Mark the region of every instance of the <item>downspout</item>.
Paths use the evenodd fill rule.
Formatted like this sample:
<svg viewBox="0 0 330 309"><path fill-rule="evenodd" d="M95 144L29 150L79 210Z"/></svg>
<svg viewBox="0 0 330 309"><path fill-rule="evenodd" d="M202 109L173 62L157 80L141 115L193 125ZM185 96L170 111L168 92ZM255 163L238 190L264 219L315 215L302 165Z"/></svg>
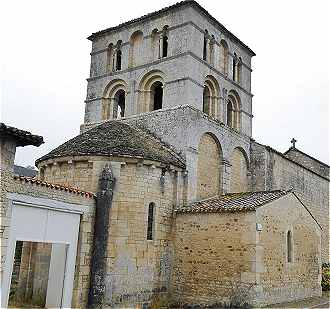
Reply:
<svg viewBox="0 0 330 309"><path fill-rule="evenodd" d="M103 170L99 182L99 190L97 194L95 216L93 247L93 251L91 261L91 269L90 286L88 300L88 308L101 308L104 300L105 292L106 259L110 220L109 215L112 204L113 192L115 184L115 179L109 165L106 165Z"/></svg>

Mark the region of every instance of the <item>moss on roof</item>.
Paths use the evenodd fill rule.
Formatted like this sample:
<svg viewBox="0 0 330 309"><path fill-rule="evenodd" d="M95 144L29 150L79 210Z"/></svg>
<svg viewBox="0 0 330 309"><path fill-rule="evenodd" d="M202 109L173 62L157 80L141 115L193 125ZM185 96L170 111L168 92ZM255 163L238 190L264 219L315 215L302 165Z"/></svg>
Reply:
<svg viewBox="0 0 330 309"><path fill-rule="evenodd" d="M36 164L44 160L67 156L78 156L91 155L132 157L155 161L167 164L171 164L181 168L185 168L185 162L180 156L158 139L144 131L133 126L119 121L108 121L81 134L71 139L37 160Z"/></svg>
<svg viewBox="0 0 330 309"><path fill-rule="evenodd" d="M204 213L227 212L232 212L253 211L257 209L257 208L275 200L291 192L289 189L288 191L282 190L276 190L272 191L247 192L237 193L229 193L221 196L217 196L195 202L188 206L180 208L175 211L178 213Z"/></svg>

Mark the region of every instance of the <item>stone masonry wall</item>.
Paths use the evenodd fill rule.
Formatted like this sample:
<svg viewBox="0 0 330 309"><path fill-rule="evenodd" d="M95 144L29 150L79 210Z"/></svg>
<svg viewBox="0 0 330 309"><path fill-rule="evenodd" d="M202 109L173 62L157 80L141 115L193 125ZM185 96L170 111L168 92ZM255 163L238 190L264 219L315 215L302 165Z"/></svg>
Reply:
<svg viewBox="0 0 330 309"><path fill-rule="evenodd" d="M230 164L231 162L231 169L230 188L230 192L246 192L249 190L248 175L248 171L246 159L243 154L242 151L236 148L233 153L231 159Z"/></svg>
<svg viewBox="0 0 330 309"><path fill-rule="evenodd" d="M150 302L154 304L166 301L166 297L169 287L169 282L173 256L171 232L173 221L173 208L177 198L176 193L176 176L170 172L165 173L165 183L163 189L160 185L161 169L144 166L136 166L136 164L127 164L120 169L120 175L117 175L117 179L110 216L110 228L107 263L107 270L106 303L111 306L121 306L132 307ZM155 206L154 215L153 240L147 240L148 205L153 202Z"/></svg>
<svg viewBox="0 0 330 309"><path fill-rule="evenodd" d="M85 296L88 292L89 284L89 263L91 251L93 227L94 209L94 199L89 197L88 198L79 194L71 193L57 190L43 186L28 183L13 179L13 174L6 169L6 173L2 173L2 177L1 194L1 205L3 212L1 219L2 230L1 239L1 270L3 270L7 249L11 218L11 205L8 201L7 197L7 193L15 193L27 195L35 197L52 199L73 204L77 204L77 208L83 211L80 227L75 276L73 299L73 306L78 308L83 307L87 299Z"/></svg>
<svg viewBox="0 0 330 309"><path fill-rule="evenodd" d="M212 304L227 301L236 294L245 291L251 292L255 281L253 270L255 258L255 243L256 239L255 224L255 215L253 211L248 213L178 214L176 218L174 234L175 258L172 279L171 294L173 303L180 304Z"/></svg>
<svg viewBox="0 0 330 309"><path fill-rule="evenodd" d="M186 168L188 172L187 179L187 193L188 201L193 201L197 200L197 175L198 153L198 147L202 136L206 133L212 134L217 141L221 150L222 161L220 162L222 170L221 188L222 192L230 192L230 163L232 154L235 148L239 147L245 154L248 161L250 154L250 138L244 135L240 134L236 131L207 116L200 111L189 106L181 106L165 110L161 110L130 117L123 120L155 135L168 145L172 147L186 159Z"/></svg>
<svg viewBox="0 0 330 309"><path fill-rule="evenodd" d="M165 301L169 285L169 279L172 260L172 244L171 231L173 222L173 209L174 205L183 203L183 178L180 171L173 170L163 170L158 162L139 162L132 158L117 158L90 156L77 158L59 158L55 160L48 160L39 164L44 170L44 177L55 175L56 183L65 183L73 187L79 184L87 183L85 189L96 193L100 172L106 163L110 164L116 180L110 217L109 237L107 258L106 291L105 304L111 306L133 306L145 303ZM78 251L77 256L82 254L80 266L76 269L80 276L81 280L76 282L77 291L74 296L75 304L86 304L87 300L89 281L90 248L93 237L91 225L82 228L82 245ZM154 228L154 240L147 240L148 207L150 203L155 203ZM69 161L74 170L77 161L82 165L86 166L87 170L70 178L60 170L67 168ZM160 177L164 177L162 183Z"/></svg>
<svg viewBox="0 0 330 309"><path fill-rule="evenodd" d="M321 295L320 277L321 257L321 229L307 211L300 203L292 193L271 203L271 206L266 205L257 209L257 222L262 225L262 230L259 234L257 245L257 260L261 261L257 274L258 281L262 288L258 298L259 304L276 303L280 303L284 300L289 301L319 296ZM293 253L292 262L288 262L287 257L288 252L287 247L287 235L288 231L292 231L293 247Z"/></svg>
<svg viewBox="0 0 330 309"><path fill-rule="evenodd" d="M41 172L39 174L41 179L44 179L52 183L66 185L70 185L80 189L80 190L96 192L96 184L92 183L92 163L85 159L79 160L74 160L60 161L48 160L46 165L41 168Z"/></svg>
<svg viewBox="0 0 330 309"><path fill-rule="evenodd" d="M48 278L52 245L49 243L45 243L23 242L22 252L20 265L19 280L16 293L15 294L15 299L19 302L42 306L45 306L47 290Z"/></svg>
<svg viewBox="0 0 330 309"><path fill-rule="evenodd" d="M123 81L126 95L125 108L125 117L140 113L138 103L141 81L150 71L162 71L164 88L163 107L167 108L186 104L202 110L202 102L204 85L206 76L213 76L217 81L221 115L226 115L226 95L231 90L235 90L240 97L241 131L250 137L252 133L252 105L251 82L251 54L240 44L231 39L229 35L217 26L198 10L188 5L171 12L165 12L144 22L131 24L124 28L111 31L93 39L91 58L91 67L87 90L85 113L85 124L98 122L102 121L102 101L106 96L105 91L110 84L117 81ZM108 48L110 44L116 45L121 40L122 62L122 70L107 70L108 56ZM167 25L168 47L168 57L155 57L154 30L160 34ZM143 36L141 43L143 51L135 61L136 65L130 65L131 36L138 31ZM232 64L235 53L242 61L241 81L237 82L233 80ZM223 56L220 45L221 40L226 40L228 47L228 72L222 72L220 60ZM203 60L203 47L205 28L208 32L208 54L207 61ZM226 122L225 117L219 121Z"/></svg>
<svg viewBox="0 0 330 309"><path fill-rule="evenodd" d="M217 143L213 137L208 134L202 135L201 141L198 148L198 155L197 176L198 180L197 187L197 198L202 199L215 196L220 194L221 185L220 187L221 163L220 150Z"/></svg>
<svg viewBox="0 0 330 309"><path fill-rule="evenodd" d="M285 151L285 156L294 161L304 166L320 175L329 179L329 171L330 167L326 164L319 161L302 152L295 148L291 147L286 153Z"/></svg>
<svg viewBox="0 0 330 309"><path fill-rule="evenodd" d="M14 141L1 139L0 142L0 199L0 246L1 252L0 275L2 276L3 269L5 261L6 252L8 237L8 228L10 224L10 214L8 210L7 199L6 195L7 193L7 188L11 185L12 181L14 160L16 151L16 142Z"/></svg>
<svg viewBox="0 0 330 309"><path fill-rule="evenodd" d="M251 143L251 160L252 182L252 187L253 191L280 189L287 189L292 188L297 195L310 211L322 227L322 257L324 262L329 261L329 184L329 180L323 178L300 165L284 157L284 156L268 147L255 143Z"/></svg>

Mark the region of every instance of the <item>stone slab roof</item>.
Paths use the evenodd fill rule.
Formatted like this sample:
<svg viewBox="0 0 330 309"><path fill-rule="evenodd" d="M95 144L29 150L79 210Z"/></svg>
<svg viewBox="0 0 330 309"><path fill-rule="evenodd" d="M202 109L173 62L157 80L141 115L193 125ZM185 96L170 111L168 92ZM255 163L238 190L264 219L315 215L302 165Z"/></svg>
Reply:
<svg viewBox="0 0 330 309"><path fill-rule="evenodd" d="M118 121L108 121L77 136L61 145L36 161L36 164L44 160L67 156L79 156L90 155L129 157L155 161L176 166L181 168L185 167L184 159L154 136L146 132L131 125Z"/></svg>
<svg viewBox="0 0 330 309"><path fill-rule="evenodd" d="M87 198L95 198L96 196L94 193L80 190L75 188L70 187L58 184L49 183L49 182L42 181L33 177L29 177L21 176L14 175L14 180L35 185L49 188L55 190L63 191L83 196Z"/></svg>
<svg viewBox="0 0 330 309"><path fill-rule="evenodd" d="M292 191L277 190L272 191L249 192L239 193L230 193L220 196L210 198L195 202L190 205L176 210L177 213L207 213L230 212L237 212L252 211L287 194Z"/></svg>
<svg viewBox="0 0 330 309"><path fill-rule="evenodd" d="M312 171L316 173L321 176L325 177L329 179L329 173L330 167L326 163L322 162L311 156L305 153L294 147L290 147L284 154L286 157Z"/></svg>
<svg viewBox="0 0 330 309"><path fill-rule="evenodd" d="M177 9L184 6L190 6L194 7L201 12L209 19L224 33L232 39L232 40L240 45L249 52L252 56L256 55L252 50L233 34L228 30L215 18L205 9L198 3L193 0L187 0L178 2L173 5L164 8L160 10L149 13L138 18L127 21L116 26L112 27L93 33L87 38L93 42L94 39L112 31L114 31L124 27L126 27L135 23L142 22L153 18L163 14Z"/></svg>
<svg viewBox="0 0 330 309"><path fill-rule="evenodd" d="M309 171L315 175L317 175L322 178L328 181L330 180L328 176L325 176L313 170L302 164L296 160L291 159L286 153L283 153L267 145L265 145L255 141L256 140L252 139L252 142L261 146L265 147L265 149L274 153L291 162Z"/></svg>
<svg viewBox="0 0 330 309"><path fill-rule="evenodd" d="M17 146L26 146L28 145L39 146L44 143L43 138L42 136L34 135L27 131L21 130L14 127L8 126L3 123L0 123L0 137L1 139L6 138L11 138L16 140L17 144Z"/></svg>

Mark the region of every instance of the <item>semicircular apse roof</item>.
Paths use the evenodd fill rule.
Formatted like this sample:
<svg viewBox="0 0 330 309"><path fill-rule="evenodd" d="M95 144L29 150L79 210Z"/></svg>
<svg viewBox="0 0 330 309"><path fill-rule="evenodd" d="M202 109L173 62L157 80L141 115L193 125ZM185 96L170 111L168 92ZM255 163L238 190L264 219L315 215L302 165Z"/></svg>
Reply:
<svg viewBox="0 0 330 309"><path fill-rule="evenodd" d="M161 162L167 164L171 164L183 168L185 167L184 159L178 154L152 135L131 125L116 120L106 122L83 133L71 139L37 160L36 163L37 164L44 160L67 156L82 156L89 155L112 156L132 157Z"/></svg>

